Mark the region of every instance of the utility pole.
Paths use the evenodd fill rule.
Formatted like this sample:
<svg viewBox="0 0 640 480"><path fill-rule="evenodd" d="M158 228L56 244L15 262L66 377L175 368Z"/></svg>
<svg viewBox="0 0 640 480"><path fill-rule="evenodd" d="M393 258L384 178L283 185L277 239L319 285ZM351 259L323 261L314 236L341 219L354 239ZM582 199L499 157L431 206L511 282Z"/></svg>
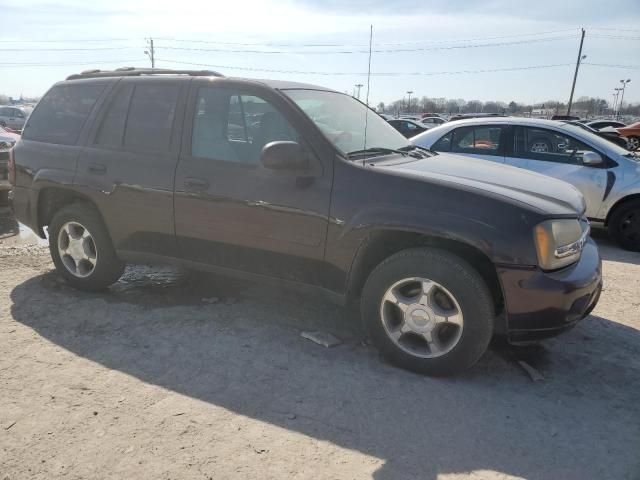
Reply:
<svg viewBox="0 0 640 480"><path fill-rule="evenodd" d="M583 58L582 53L583 43L585 35L585 31L583 27L581 30L581 37L578 55L576 65L572 86L567 111L567 115L571 114L572 103L573 99L574 91L580 64L582 62L580 61L587 57L585 55Z"/></svg>
<svg viewBox="0 0 640 480"><path fill-rule="evenodd" d="M363 86L363 84L356 84L355 86L357 89L357 99L360 99L360 93L361 89Z"/></svg>
<svg viewBox="0 0 640 480"><path fill-rule="evenodd" d="M619 105L618 106L618 114L616 118L619 119L620 114L622 109L624 97L625 90L626 88L626 84L630 82L632 80L628 79L626 81L624 80L620 80L620 83L622 83L622 92Z"/></svg>
<svg viewBox="0 0 640 480"><path fill-rule="evenodd" d="M412 91L408 91L406 92L408 95L408 112L410 115L411 111L411 94L414 92Z"/></svg>
<svg viewBox="0 0 640 480"><path fill-rule="evenodd" d="M151 64L152 69L155 68L155 56L154 43L153 38L150 38L147 40L148 48L144 53L150 58Z"/></svg>

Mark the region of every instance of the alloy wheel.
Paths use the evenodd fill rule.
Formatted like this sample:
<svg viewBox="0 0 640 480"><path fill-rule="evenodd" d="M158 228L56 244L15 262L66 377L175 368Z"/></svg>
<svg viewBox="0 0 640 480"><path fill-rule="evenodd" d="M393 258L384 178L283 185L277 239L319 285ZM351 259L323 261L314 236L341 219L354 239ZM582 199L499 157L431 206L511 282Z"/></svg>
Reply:
<svg viewBox="0 0 640 480"><path fill-rule="evenodd" d="M80 278L87 278L95 269L98 254L94 240L91 234L84 226L77 222L72 221L64 224L60 230L58 236L58 252L61 260L66 269L73 275Z"/></svg>
<svg viewBox="0 0 640 480"><path fill-rule="evenodd" d="M418 277L411 277L396 282L384 294L380 307L380 317L385 331L390 340L407 353L422 358L436 358L449 352L459 343L463 330L464 320L461 308L457 300L445 287L429 279Z"/></svg>

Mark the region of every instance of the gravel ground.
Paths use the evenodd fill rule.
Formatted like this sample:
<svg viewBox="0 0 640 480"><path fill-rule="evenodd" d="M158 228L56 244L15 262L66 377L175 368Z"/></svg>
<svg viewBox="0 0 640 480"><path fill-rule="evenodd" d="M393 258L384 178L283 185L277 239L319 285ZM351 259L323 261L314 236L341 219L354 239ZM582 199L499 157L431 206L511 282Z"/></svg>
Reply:
<svg viewBox="0 0 640 480"><path fill-rule="evenodd" d="M147 479L424 479L640 479L640 255L618 250L601 235L598 239L604 259L605 290L595 312L572 331L537 348L523 351L494 346L469 373L453 379L431 379L387 366L364 341L355 314L308 296L160 267L132 267L107 294L85 294L69 288L54 274L47 249L17 227L5 209L0 214L0 479ZM300 337L302 330L329 331L344 341L338 347L324 348ZM515 362L524 358L545 377L536 383Z"/></svg>

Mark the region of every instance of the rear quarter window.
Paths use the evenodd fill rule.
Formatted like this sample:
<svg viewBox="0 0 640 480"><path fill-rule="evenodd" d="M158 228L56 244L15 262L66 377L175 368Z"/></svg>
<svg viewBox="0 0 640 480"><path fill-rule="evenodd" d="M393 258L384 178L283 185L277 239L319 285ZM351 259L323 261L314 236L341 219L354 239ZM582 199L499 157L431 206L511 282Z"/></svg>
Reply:
<svg viewBox="0 0 640 480"><path fill-rule="evenodd" d="M88 117L105 88L106 84L86 84L80 85L66 84L54 87L42 98L31 116L23 134L24 139L64 145L71 145L75 144Z"/></svg>

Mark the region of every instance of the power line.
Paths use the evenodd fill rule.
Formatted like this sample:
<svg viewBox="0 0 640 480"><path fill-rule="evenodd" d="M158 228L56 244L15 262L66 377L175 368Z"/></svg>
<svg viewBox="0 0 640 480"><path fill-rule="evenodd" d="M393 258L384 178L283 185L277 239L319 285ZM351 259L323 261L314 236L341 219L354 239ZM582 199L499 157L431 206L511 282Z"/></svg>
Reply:
<svg viewBox="0 0 640 480"><path fill-rule="evenodd" d="M0 48L0 51L7 52L36 52L77 51L99 51L118 50L137 49L138 47L79 47L75 48Z"/></svg>
<svg viewBox="0 0 640 480"><path fill-rule="evenodd" d="M272 73L311 75L344 76L366 76L368 72L337 72L315 71L280 70L272 69L265 69L250 67L243 67L190 62L167 59L156 59L161 62L185 65L208 67L222 69ZM571 66L571 62L562 64L556 64L540 65L517 67L510 67L490 69L465 70L453 71L425 72L372 72L370 76L387 76L391 77L398 76L424 76L447 75L500 72L541 69Z"/></svg>
<svg viewBox="0 0 640 480"><path fill-rule="evenodd" d="M168 37L154 37L154 39L174 42L246 46L285 47L343 47L347 46L362 47L367 47L369 44L347 43L284 43L262 42L250 43L209 40L187 39ZM497 40L513 38L518 38L563 33L571 31L578 31L574 28L525 33L497 36L479 37L460 39L429 40L398 42L390 42L374 43L374 45L383 46L392 46L430 44L436 45L441 44L491 40ZM135 38L123 38L92 38L84 39L80 38L66 39L0 39L0 43L24 44L53 43L84 43L93 42L97 43L131 41L144 41L143 37Z"/></svg>
<svg viewBox="0 0 640 480"><path fill-rule="evenodd" d="M506 42L497 42L477 44L424 47L416 48L384 49L374 49L372 53L391 53L412 52L444 50L506 46L535 43L567 39L574 39L575 35L562 36ZM320 51L272 50L252 50L246 49L240 50L217 48L179 47L165 46L156 46L157 49L185 51L203 51L212 52L266 54L301 54L305 55L314 54L368 54L369 50L324 50Z"/></svg>
<svg viewBox="0 0 640 480"><path fill-rule="evenodd" d="M41 40L14 40L4 39L0 40L0 43L77 43L100 42L123 41L139 41L144 39L142 38L106 38L104 39L78 39L56 40L51 39Z"/></svg>
<svg viewBox="0 0 640 480"><path fill-rule="evenodd" d="M170 37L153 37L159 40L183 43L188 43L211 44L237 46L288 47L308 47L312 48L319 47L344 47L348 46L359 47L368 47L368 44L335 43L250 43L208 40L185 39ZM464 39L430 40L398 42L376 42L372 45L383 46L417 45L421 44L436 45L440 44L502 39L526 37L529 36L554 34L577 30L574 28L557 30L500 36L468 38Z"/></svg>
<svg viewBox="0 0 640 480"><path fill-rule="evenodd" d="M59 63L23 62L0 62L0 68L5 67L53 67L85 65L120 64L118 65L127 64L133 62L141 62L141 59L130 59L126 60L115 60L93 61L86 61L64 62Z"/></svg>
<svg viewBox="0 0 640 480"><path fill-rule="evenodd" d="M603 67L613 68L632 69L640 69L640 65L631 65L611 64L593 63L587 62L583 62L580 64L585 65Z"/></svg>

